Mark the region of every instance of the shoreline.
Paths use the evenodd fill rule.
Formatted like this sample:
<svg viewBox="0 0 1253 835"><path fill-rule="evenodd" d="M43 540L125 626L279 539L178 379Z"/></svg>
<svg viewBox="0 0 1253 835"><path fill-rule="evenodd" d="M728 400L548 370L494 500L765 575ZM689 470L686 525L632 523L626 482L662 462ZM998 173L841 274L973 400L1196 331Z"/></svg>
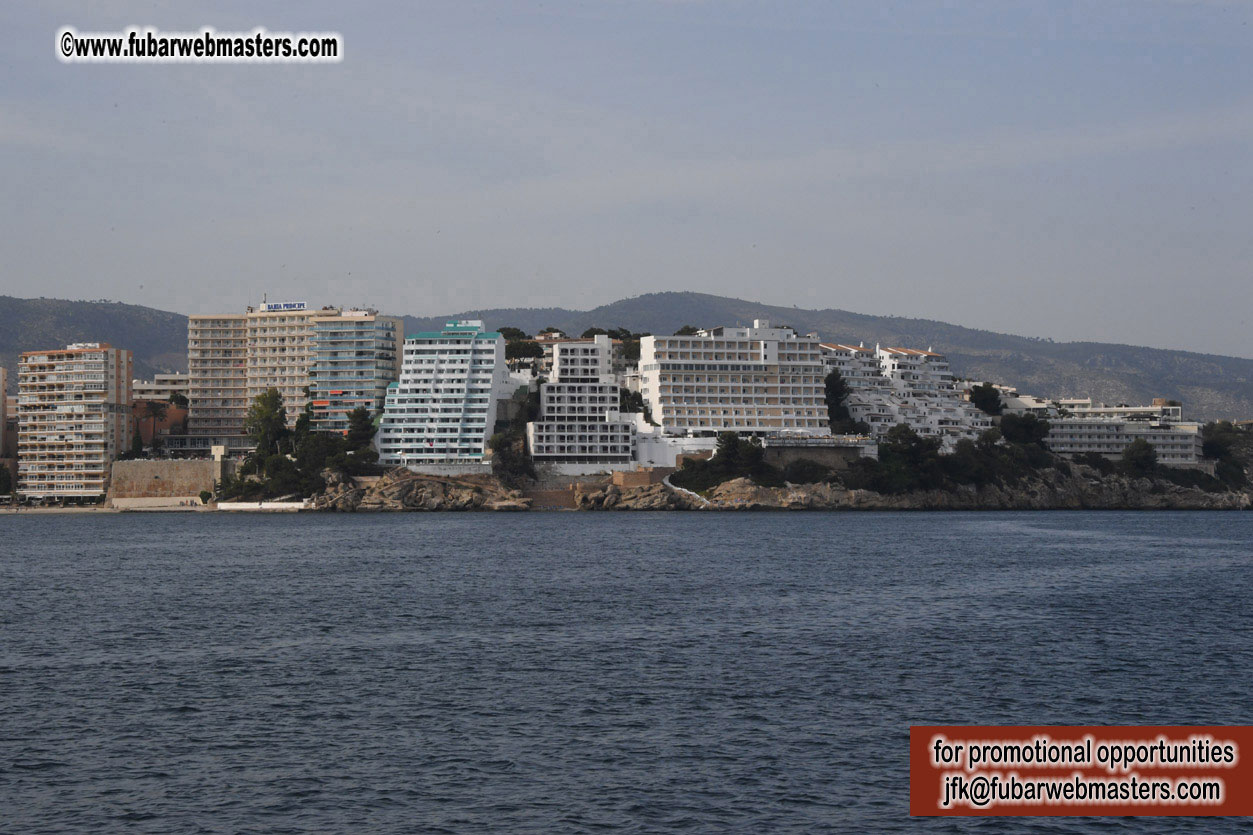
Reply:
<svg viewBox="0 0 1253 835"><path fill-rule="evenodd" d="M1131 505L1094 507L1075 506L1025 507L986 506L938 507L915 507L862 505L857 507L792 507L758 506L727 506L698 508L606 509L546 507L504 511L487 508L470 509L438 508L432 509L422 508L387 510L338 511L313 508L285 509L220 510L212 507L198 508L29 508L0 510L0 517L36 515L51 515L194 514L223 514L246 513L253 515L326 515L385 516L434 513L513 514L520 512L543 514L590 513L634 514L639 513L718 513L733 514L756 513L838 513L842 514L857 513L1065 513L1081 512L1138 513L1163 512L1209 512L1238 513L1253 510L1249 507L1204 507L1189 505L1148 507Z"/></svg>

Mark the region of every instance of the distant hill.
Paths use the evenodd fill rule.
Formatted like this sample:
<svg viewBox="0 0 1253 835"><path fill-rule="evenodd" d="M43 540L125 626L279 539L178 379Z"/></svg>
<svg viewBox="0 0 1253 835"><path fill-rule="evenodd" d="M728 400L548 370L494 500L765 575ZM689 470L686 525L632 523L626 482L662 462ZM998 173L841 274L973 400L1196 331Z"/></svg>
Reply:
<svg viewBox="0 0 1253 835"><path fill-rule="evenodd" d="M449 319L478 318L494 329L511 324L532 333L550 325L576 335L591 327L625 327L634 331L669 334L686 324L701 326L748 324L757 317L844 342L931 348L948 355L958 376L999 381L1045 397L1088 396L1111 403L1142 403L1156 396L1184 401L1186 415L1200 419L1253 417L1253 359L1102 343L1061 343L967 328L930 320L872 316L834 309L816 310L772 306L700 293L676 292L643 295L584 311L555 308L517 308L468 311L435 317L405 317L408 332L436 329ZM13 372L19 351L58 346L77 341L107 341L135 352L137 377L186 368L186 316L114 302L88 302L0 297L0 361Z"/></svg>
<svg viewBox="0 0 1253 835"><path fill-rule="evenodd" d="M156 372L186 371L187 316L140 306L106 301L70 301L44 298L28 299L0 296L0 361L10 372L10 391L16 390L17 355L24 351L57 348L76 342L105 342L134 352L135 377L150 378Z"/></svg>

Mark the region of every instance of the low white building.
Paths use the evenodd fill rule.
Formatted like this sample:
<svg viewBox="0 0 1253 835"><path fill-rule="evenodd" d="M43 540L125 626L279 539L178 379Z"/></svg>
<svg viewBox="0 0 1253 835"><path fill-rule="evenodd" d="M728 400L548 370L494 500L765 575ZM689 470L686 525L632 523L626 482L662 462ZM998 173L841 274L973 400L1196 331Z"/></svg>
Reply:
<svg viewBox="0 0 1253 835"><path fill-rule="evenodd" d="M188 374L172 373L170 374L155 374L153 380L144 380L136 379L132 381L133 399L137 401L151 400L158 401L169 401L172 396L177 394L188 398L190 387L190 378Z"/></svg>
<svg viewBox="0 0 1253 835"><path fill-rule="evenodd" d="M1126 419L1086 416L1049 418L1050 429L1047 439L1048 446L1055 453L1068 456L1094 453L1110 459L1119 459L1127 446L1137 439L1143 439L1155 449L1159 465L1211 469L1202 456L1202 427L1201 423L1151 419Z"/></svg>
<svg viewBox="0 0 1253 835"><path fill-rule="evenodd" d="M612 465L624 469L635 465L635 420L620 412L620 393L612 368L612 344L608 336L598 335L594 338L551 342L551 380L540 387L540 414L538 419L527 424L527 441L532 459L538 464L560 465L567 471Z"/></svg>
<svg viewBox="0 0 1253 835"><path fill-rule="evenodd" d="M1173 402L1160 398L1154 399L1151 406L1131 406L1126 404L1110 405L1094 401L1090 397L1080 399L1063 399L1054 402L1060 413L1078 418L1134 419L1178 421L1182 420L1182 406L1177 402Z"/></svg>
<svg viewBox="0 0 1253 835"><path fill-rule="evenodd" d="M485 448L495 425L499 401L513 391L504 357L504 341L499 333L484 331L481 320L449 321L441 332L420 332L405 339L399 381L388 388L376 443L382 464L432 472L475 471L490 467Z"/></svg>
<svg viewBox="0 0 1253 835"><path fill-rule="evenodd" d="M838 371L851 392L845 403L853 420L867 423L873 436L882 436L896 425L907 424L920 435L940 437L946 449L951 449L961 438L974 439L993 425L992 419L964 398L962 389L953 378L948 361L942 354L914 349L876 346L872 349L840 343L821 343L825 372Z"/></svg>

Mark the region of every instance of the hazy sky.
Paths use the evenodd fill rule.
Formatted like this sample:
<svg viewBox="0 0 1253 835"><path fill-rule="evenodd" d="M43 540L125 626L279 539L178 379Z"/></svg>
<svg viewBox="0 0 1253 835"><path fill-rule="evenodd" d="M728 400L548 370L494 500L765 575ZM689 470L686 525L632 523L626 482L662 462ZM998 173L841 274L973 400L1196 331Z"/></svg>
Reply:
<svg viewBox="0 0 1253 835"><path fill-rule="evenodd" d="M1173 0L936 0L855 2L456 2L444 3L5 3L0 8L0 178L0 294L114 299L187 312L234 311L261 297L376 306L389 312L434 315L476 307L554 305L583 308L654 290L687 289L784 304L931 318L1021 334L1145 344L1253 356L1253 3ZM55 30L66 25L88 32L149 25L164 29L339 31L346 42L343 63L321 65L62 65L55 56Z"/></svg>

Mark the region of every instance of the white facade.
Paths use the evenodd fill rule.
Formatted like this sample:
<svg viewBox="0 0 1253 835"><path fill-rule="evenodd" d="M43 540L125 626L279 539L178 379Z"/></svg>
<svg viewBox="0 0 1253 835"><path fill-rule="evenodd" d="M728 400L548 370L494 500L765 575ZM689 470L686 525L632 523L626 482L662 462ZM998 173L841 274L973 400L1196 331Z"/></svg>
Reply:
<svg viewBox="0 0 1253 835"><path fill-rule="evenodd" d="M603 334L593 338L551 343L551 381L542 385L540 390L541 412L538 420L527 424L528 449L535 463L574 464L630 464L635 458L635 421L620 414L620 394L613 370L613 351L611 340Z"/></svg>
<svg viewBox="0 0 1253 835"><path fill-rule="evenodd" d="M1138 439L1143 439L1153 447L1157 455L1158 463L1167 466L1202 467L1202 424L1194 422L1176 422L1154 419L1119 419L1099 417L1063 417L1049 419L1050 429L1047 439L1048 446L1054 453L1071 456L1087 453L1095 453L1111 459L1119 458L1129 444Z"/></svg>
<svg viewBox="0 0 1253 835"><path fill-rule="evenodd" d="M60 350L26 352L20 355L18 374L19 435L18 440L19 475L18 492L30 497L100 497L106 492L111 464L128 446L132 429L131 406L132 355L129 350L117 349L105 343L77 343Z"/></svg>
<svg viewBox="0 0 1253 835"><path fill-rule="evenodd" d="M172 395L177 394L187 397L189 393L189 374L155 374L153 380L141 380L137 379L132 381L132 395L136 401L150 400L168 401Z"/></svg>
<svg viewBox="0 0 1253 835"><path fill-rule="evenodd" d="M728 430L747 435L768 435L787 431L820 434L827 432L823 366L817 335L798 336L791 328L773 328L768 321L756 320L752 327L719 327L688 336L646 336L641 340L640 389L654 419L666 433L677 435L714 435Z"/></svg>
<svg viewBox="0 0 1253 835"><path fill-rule="evenodd" d="M1080 418L1137 419L1149 420L1156 419L1174 421L1182 421L1182 405L1169 405L1164 399L1156 399L1151 406L1131 406L1124 404L1111 406L1094 401L1090 398L1081 399L1063 399L1056 402L1057 409L1069 416Z"/></svg>
<svg viewBox="0 0 1253 835"><path fill-rule="evenodd" d="M821 349L826 372L839 371L851 392L845 404L853 420L867 423L873 436L881 436L898 424L907 424L921 435L939 437L949 450L961 439L974 439L993 425L991 418L965 399L954 379L947 358L933 351L877 346L873 349L837 343L822 343Z"/></svg>
<svg viewBox="0 0 1253 835"><path fill-rule="evenodd" d="M405 338L399 383L389 386L377 440L381 464L419 469L423 465L484 464L487 442L495 426L499 400L510 394L509 374L504 357L504 340L498 332L485 332L479 320L449 322L441 332L421 332Z"/></svg>

